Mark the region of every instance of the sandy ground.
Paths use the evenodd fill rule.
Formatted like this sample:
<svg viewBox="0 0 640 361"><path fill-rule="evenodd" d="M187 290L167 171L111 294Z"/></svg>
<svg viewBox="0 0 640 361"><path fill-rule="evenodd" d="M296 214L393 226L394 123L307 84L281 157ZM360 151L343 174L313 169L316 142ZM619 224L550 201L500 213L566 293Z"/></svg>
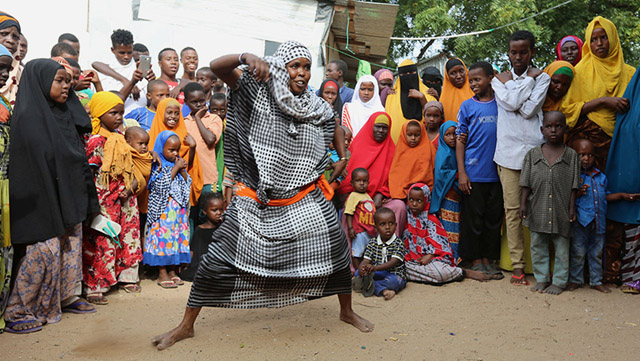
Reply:
<svg viewBox="0 0 640 361"><path fill-rule="evenodd" d="M151 344L150 337L168 330L180 322L189 290L189 284L173 290L163 290L150 280L143 280L143 293L136 295L116 291L109 294L110 305L100 307L97 313L86 315L65 314L58 324L44 326L42 331L27 335L0 334L0 360L194 360L209 359L232 360L553 360L637 360L640 353L640 296L626 295L617 290L608 295L586 288L556 296L531 293L528 288L511 286L507 279L485 283L468 280L439 287L411 283L391 301L385 302L381 297L363 298L361 294L353 294L354 310L377 325L373 333L365 334L339 321L337 296L281 309L235 310L207 308L203 310L196 325L196 337L180 343L168 350L159 352Z"/></svg>

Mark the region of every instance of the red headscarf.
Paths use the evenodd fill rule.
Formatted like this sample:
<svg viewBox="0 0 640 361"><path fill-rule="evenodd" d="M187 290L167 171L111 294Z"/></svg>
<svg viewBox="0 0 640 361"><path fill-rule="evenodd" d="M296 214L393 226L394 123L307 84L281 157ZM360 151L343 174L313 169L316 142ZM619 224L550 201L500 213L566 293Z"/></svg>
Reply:
<svg viewBox="0 0 640 361"><path fill-rule="evenodd" d="M390 130L392 123L390 116L385 112L375 112L370 116L368 120L358 133L350 146L352 155L347 168L348 173L346 178L342 183L338 191L342 194L349 193L354 190L351 184L351 172L357 168L365 168L369 173L369 186L367 192L372 198L376 193L380 193L387 197L390 196L388 187L389 173L395 149L395 145L389 134L380 144L373 137L374 124L377 122L388 122Z"/></svg>
<svg viewBox="0 0 640 361"><path fill-rule="evenodd" d="M571 64L573 65L577 64L581 59L582 57L582 53L583 41L578 37L573 35L569 35L564 37L558 42L558 43L556 47L556 53L557 57L556 60L566 60L562 58L561 51L561 47L568 41L574 42L577 44L579 51L575 64Z"/></svg>

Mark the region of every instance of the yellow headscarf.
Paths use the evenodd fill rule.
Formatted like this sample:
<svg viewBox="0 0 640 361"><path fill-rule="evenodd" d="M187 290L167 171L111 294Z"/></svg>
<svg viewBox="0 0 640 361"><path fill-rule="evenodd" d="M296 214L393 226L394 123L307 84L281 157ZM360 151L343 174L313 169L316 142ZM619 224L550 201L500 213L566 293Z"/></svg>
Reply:
<svg viewBox="0 0 640 361"><path fill-rule="evenodd" d="M104 151L101 169L102 173L99 182L104 185L108 184L110 178L115 178L122 176L127 189L130 189L131 183L133 179L133 162L129 146L122 134L110 131L101 126L99 117L103 115L118 104L124 104L121 98L115 94L107 91L104 91L94 94L90 102L88 103L92 117L92 125L93 129L92 134L97 134L106 138L107 140L104 146Z"/></svg>
<svg viewBox="0 0 640 361"><path fill-rule="evenodd" d="M585 32L585 40L582 51L582 60L575 66L576 74L568 93L560 104L560 112L570 111L569 108L575 104L579 104L581 110L583 103L602 97L622 97L627 85L635 72L635 68L625 63L616 26L609 20L597 15L591 22ZM604 107L589 113L587 117L601 127L603 131L612 137L615 126L616 111ZM604 58L600 58L592 53L590 45L593 29L602 27L608 36L609 46L608 55Z"/></svg>
<svg viewBox="0 0 640 361"><path fill-rule="evenodd" d="M401 104L400 85L400 80L397 79L393 88L396 94L389 94L386 99L385 110L390 116L392 120L392 125L390 131L391 139L396 143L402 131L402 126L410 120L404 117ZM427 102L436 99L427 93L428 88L424 85L418 75L419 81L419 91L426 96ZM399 67L401 67L415 64L411 59L407 59L400 63ZM417 119L418 121L422 121L424 119Z"/></svg>

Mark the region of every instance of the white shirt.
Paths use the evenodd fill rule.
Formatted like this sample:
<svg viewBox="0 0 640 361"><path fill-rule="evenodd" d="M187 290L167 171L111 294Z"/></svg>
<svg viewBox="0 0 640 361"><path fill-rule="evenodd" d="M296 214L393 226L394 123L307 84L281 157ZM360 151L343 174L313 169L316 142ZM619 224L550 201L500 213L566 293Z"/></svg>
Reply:
<svg viewBox="0 0 640 361"><path fill-rule="evenodd" d="M136 101L133 99L133 95L129 95L125 102L125 110L124 114L127 114L133 110L147 105L146 90L147 92L147 83L146 79L143 79L135 85L140 89L140 98ZM137 67L135 61L132 59L128 65L122 65L116 60L108 64L111 69L128 79L131 79L133 74ZM103 90L108 91L120 91L123 87L122 83L114 78L101 73L100 78Z"/></svg>
<svg viewBox="0 0 640 361"><path fill-rule="evenodd" d="M512 68L511 72L514 79L503 84L497 77L493 77L492 84L498 107L497 130L497 139L494 160L500 166L514 170L522 169L524 158L528 151L544 142L544 138L541 132L543 114L542 109L550 82L550 76L543 72L535 79L526 75L529 68L518 77Z"/></svg>

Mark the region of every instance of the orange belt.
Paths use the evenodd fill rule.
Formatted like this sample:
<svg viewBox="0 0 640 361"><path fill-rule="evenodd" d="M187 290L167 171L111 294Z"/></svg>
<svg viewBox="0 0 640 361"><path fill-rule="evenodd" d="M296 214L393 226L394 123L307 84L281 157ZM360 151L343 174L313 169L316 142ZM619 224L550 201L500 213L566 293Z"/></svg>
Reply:
<svg viewBox="0 0 640 361"><path fill-rule="evenodd" d="M279 207L291 205L301 200L309 193L318 187L321 189L326 199L331 200L334 194L334 191L325 178L322 175L317 181L302 187L298 193L292 197L285 199L271 199L266 205L275 207ZM237 196L248 197L262 204L265 204L258 199L256 191L247 186L239 181L237 185L239 189L236 194Z"/></svg>

